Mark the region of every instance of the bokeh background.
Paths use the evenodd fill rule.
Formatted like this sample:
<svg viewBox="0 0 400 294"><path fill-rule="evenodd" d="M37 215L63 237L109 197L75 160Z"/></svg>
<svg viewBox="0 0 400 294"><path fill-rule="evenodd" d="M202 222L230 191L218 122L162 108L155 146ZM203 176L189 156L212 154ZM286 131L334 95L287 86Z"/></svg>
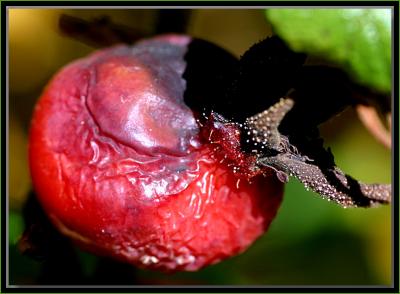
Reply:
<svg viewBox="0 0 400 294"><path fill-rule="evenodd" d="M17 244L25 228L27 210L32 209L28 204L32 189L27 162L27 138L32 110L43 88L55 72L70 61L84 56L95 50L93 46L60 33L58 23L61 13L88 21L105 16L115 24L133 28L145 36L170 31L181 31L213 42L239 56L254 43L272 34L272 29L266 18L263 10L198 9L194 10L91 10L10 9L8 13L9 21L9 228L9 282L13 285L40 284L134 284L186 285L190 284L235 285L390 285L392 260L391 249L391 206L386 206L370 209L345 209L324 200L314 193L305 190L301 184L292 178L287 186L283 203L268 232L244 253L195 273L162 274L139 269L80 251L64 240L45 246L51 254L44 258L34 258L20 254ZM361 181L390 183L391 179L391 160L390 151L381 145L370 135L359 121L354 110L349 110L322 126L321 131L327 146L331 147L338 165L345 171Z"/></svg>

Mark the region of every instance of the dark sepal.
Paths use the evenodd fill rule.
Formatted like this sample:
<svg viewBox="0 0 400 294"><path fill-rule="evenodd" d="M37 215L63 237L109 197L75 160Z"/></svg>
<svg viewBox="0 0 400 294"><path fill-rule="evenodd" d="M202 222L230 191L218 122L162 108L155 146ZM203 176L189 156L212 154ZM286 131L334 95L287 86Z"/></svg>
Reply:
<svg viewBox="0 0 400 294"><path fill-rule="evenodd" d="M231 101L230 114L222 114L236 120L241 121L266 109L278 102L281 97L285 96L290 89L294 86L294 82L298 75L306 59L306 55L301 53L297 53L288 48L286 44L277 36L273 36L259 42L246 51L240 59L239 66L226 95Z"/></svg>

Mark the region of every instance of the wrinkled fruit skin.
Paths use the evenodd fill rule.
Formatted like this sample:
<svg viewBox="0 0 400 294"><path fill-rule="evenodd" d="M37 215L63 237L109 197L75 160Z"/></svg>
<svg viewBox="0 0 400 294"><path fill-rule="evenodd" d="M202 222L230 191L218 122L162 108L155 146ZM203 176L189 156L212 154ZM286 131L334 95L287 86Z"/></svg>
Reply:
<svg viewBox="0 0 400 294"><path fill-rule="evenodd" d="M170 35L142 41L132 47L118 46L103 50L70 64L58 73L48 85L36 106L31 126L29 148L30 166L34 187L40 201L53 224L82 248L94 253L112 257L142 267L167 271L193 271L242 252L265 231L274 217L281 201L283 185L273 176L256 176L249 181L239 180L230 167L215 156L215 147L202 137L193 112L183 102L185 82L181 77L186 65L183 58L190 37Z"/></svg>

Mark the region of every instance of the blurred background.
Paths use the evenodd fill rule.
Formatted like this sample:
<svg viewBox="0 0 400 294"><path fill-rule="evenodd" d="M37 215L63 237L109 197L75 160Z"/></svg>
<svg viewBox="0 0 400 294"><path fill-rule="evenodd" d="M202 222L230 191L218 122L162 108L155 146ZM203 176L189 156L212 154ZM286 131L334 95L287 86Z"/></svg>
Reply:
<svg viewBox="0 0 400 294"><path fill-rule="evenodd" d="M60 236L50 236L44 256L31 257L20 253L18 249L18 241L23 232L32 209L39 209L32 199L31 187L27 158L27 138L32 110L44 87L57 70L72 60L85 56L95 50L96 43L76 33L76 28L87 28L83 23L70 27L73 37L61 33L59 27L60 15L69 15L74 20L116 24L121 31L130 28L131 37L147 36L170 31L182 32L211 41L239 56L249 47L272 33L272 27L265 16L265 10L228 10L224 9L168 10L91 10L10 9L8 13L9 19L9 221L9 276L11 285L42 284L102 284L221 285L390 285L392 260L391 253L391 206L386 206L370 209L345 209L324 200L314 193L305 190L301 184L292 178L287 186L283 203L268 232L244 253L195 273L164 274L142 270L83 252L73 246ZM354 110L350 109L322 126L321 131L327 146L331 147L337 163L345 172L364 182L391 183L391 152L376 141L359 121ZM100 41L108 33L100 34Z"/></svg>

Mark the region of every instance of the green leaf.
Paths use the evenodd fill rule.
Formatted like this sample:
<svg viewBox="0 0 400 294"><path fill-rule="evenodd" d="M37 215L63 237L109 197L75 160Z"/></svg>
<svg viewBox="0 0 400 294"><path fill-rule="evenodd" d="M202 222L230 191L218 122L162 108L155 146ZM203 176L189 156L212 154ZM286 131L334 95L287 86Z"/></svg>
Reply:
<svg viewBox="0 0 400 294"><path fill-rule="evenodd" d="M9 214L9 243L12 245L16 244L21 236L24 230L24 222L22 217L19 213L14 211L10 211Z"/></svg>
<svg viewBox="0 0 400 294"><path fill-rule="evenodd" d="M337 63L360 83L373 88L379 91L388 93L391 89L391 9L270 9L266 11L266 16L273 26L276 33L287 42L290 47L294 50L316 55Z"/></svg>

